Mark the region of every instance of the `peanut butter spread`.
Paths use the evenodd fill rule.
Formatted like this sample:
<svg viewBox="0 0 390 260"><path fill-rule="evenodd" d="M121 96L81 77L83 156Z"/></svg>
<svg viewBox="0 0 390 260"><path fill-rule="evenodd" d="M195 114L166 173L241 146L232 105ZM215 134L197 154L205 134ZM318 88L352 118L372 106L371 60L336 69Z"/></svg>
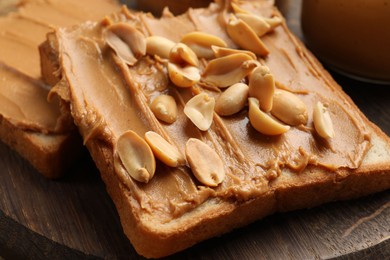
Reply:
<svg viewBox="0 0 390 260"><path fill-rule="evenodd" d="M179 41L184 34L194 31L202 31L216 35L225 41L230 48L238 48L225 31L227 10L214 3L208 9L195 9L176 17L168 13L157 19L149 14L132 12L125 9L100 23L87 23L72 29L61 29L57 31L61 56L61 65L68 83L73 116L86 142L98 142L115 151L115 142L122 133L132 130L142 137L149 130L159 133L185 155L185 143L191 138L200 139L218 153L224 163L226 177L218 187L209 187L201 184L193 176L188 166L170 167L158 162L155 176L146 184L137 182L116 168L117 173L123 184L137 201L138 207L145 213L160 214L163 224L183 214L210 198L225 200L245 201L270 190L268 185L286 169L298 174L308 166L313 165L328 169L355 168L359 166L370 144L368 131L360 115L346 96L336 91L334 84L320 74L322 69L301 51L300 46L289 32L284 24L262 38L269 50L269 55L258 58L259 63L267 65L274 75L278 88L283 88L298 95L311 112L318 101L327 104L337 133L333 139L325 140L316 135L313 129L313 115L309 112L307 125L293 126L284 135L268 136L256 131L249 122L247 109L228 117L221 117L214 113L212 126L206 131L201 131L182 113L185 105L196 93L206 93L211 97L217 97L221 91L199 84L186 88L178 88L171 83L163 59L147 55L142 57L133 66L129 66L108 47L104 37L107 24L124 22L131 24L146 36L162 36L175 42ZM163 94L173 96L177 103L177 120L169 125L158 120L149 107L154 98ZM240 8L267 17L279 14L269 1L259 2L242 1ZM200 70L204 69L208 61L200 58Z"/></svg>
<svg viewBox="0 0 390 260"><path fill-rule="evenodd" d="M69 26L90 19L95 20L102 17L107 13L115 10L119 7L114 0L103 0L98 3L92 0L82 1L71 0L67 1L53 0L43 1L37 0L20 2L18 9L0 17L0 99L1 103L0 110L1 117L5 118L17 127L45 133L52 132L58 133L66 131L68 124L64 124L58 104L54 102L50 104L47 100L48 88L40 79L40 63L38 47L46 38L46 33L58 26Z"/></svg>

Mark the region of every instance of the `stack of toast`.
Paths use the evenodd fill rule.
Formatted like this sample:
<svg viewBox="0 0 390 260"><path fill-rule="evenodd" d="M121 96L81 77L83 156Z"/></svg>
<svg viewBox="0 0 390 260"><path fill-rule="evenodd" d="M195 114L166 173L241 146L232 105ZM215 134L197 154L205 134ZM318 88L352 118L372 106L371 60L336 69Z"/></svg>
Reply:
<svg viewBox="0 0 390 260"><path fill-rule="evenodd" d="M390 138L367 119L316 59L290 31L272 1L258 0L241 1L217 1L206 8L189 9L186 13L176 16L166 9L159 19L148 13L132 11L125 7L99 20L82 23L76 26L56 28L39 47L43 79L50 84L49 98L58 101L63 125L71 127L70 116L100 172L107 189L119 213L123 230L138 253L146 257L163 257L185 249L203 240L225 233L274 213L316 206L330 201L350 199L385 190L390 188ZM59 128L53 123L53 134Z"/></svg>
<svg viewBox="0 0 390 260"><path fill-rule="evenodd" d="M112 12L119 9L119 2L108 0L99 1L96 8L91 10L90 6L97 1L58 1L54 0L48 1L19 1L13 0L4 2L1 7L4 13L0 18L0 71L1 79L0 83L2 104L0 112L0 139L21 155L44 176L50 178L57 178L63 175L72 164L76 160L83 154L82 143L78 133L68 112L61 109L61 101L55 99L47 100L51 81L45 82L41 76L40 62L38 46L46 39L46 34L58 26L70 26L84 21L100 19L108 12Z"/></svg>

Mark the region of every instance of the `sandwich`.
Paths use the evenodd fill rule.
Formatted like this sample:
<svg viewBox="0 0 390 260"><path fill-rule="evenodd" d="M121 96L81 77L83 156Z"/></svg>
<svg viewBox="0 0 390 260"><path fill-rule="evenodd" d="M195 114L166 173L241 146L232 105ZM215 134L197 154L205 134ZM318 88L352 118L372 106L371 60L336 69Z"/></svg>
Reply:
<svg viewBox="0 0 390 260"><path fill-rule="evenodd" d="M41 58L48 76L60 69L61 75L49 94L59 98L67 107L98 169L119 214L123 230L138 253L146 257L155 258L166 256L185 249L201 241L230 231L275 213L311 207L332 201L350 199L390 189L390 138L369 121L315 58L290 31L272 1L250 0L244 1L219 1L206 8L189 9L185 14L175 16L166 9L159 19L147 13L133 11L125 8L94 23L89 22L70 28L59 28L49 35L45 44L41 45Z"/></svg>
<svg viewBox="0 0 390 260"><path fill-rule="evenodd" d="M107 13L119 9L119 4L112 0L88 1L79 1L71 0L65 1L51 0L49 1L6 1L0 5L2 9L0 20L0 85L1 93L0 98L1 102L0 113L0 139L27 160L39 172L44 176L50 178L57 178L63 175L66 171L84 152L78 132L68 111L62 109L61 101L55 98L48 99L50 81L44 82L41 76L41 68L38 48L39 44L45 40L47 33L57 26L69 26L84 21L103 17ZM90 8L92 4L94 8Z"/></svg>

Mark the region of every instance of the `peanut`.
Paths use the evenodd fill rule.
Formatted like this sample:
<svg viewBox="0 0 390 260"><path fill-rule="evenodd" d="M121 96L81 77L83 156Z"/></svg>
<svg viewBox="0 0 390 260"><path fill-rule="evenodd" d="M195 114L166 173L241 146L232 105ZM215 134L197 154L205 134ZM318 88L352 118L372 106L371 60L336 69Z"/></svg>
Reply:
<svg viewBox="0 0 390 260"><path fill-rule="evenodd" d="M212 123L213 119L213 115L215 103L215 99L213 97L209 97L206 93L200 93L189 100L186 104L184 108L184 113L199 129L203 131L207 131L210 127Z"/></svg>
<svg viewBox="0 0 390 260"><path fill-rule="evenodd" d="M147 143L148 143L152 150L154 155L162 162L167 165L171 167L177 167L185 164L185 160L183 156L174 145L171 144L167 141L160 135L155 132L151 131L149 131L145 133L145 139Z"/></svg>
<svg viewBox="0 0 390 260"><path fill-rule="evenodd" d="M173 63L168 63L168 72L170 80L176 85L176 86L184 88L190 87L197 83L200 79L200 73L198 68L194 66L188 66L182 67Z"/></svg>
<svg viewBox="0 0 390 260"><path fill-rule="evenodd" d="M255 97L260 102L260 106L261 110L267 112L271 111L273 104L273 98L275 87L274 77L266 66L259 66L250 74L249 79L249 97Z"/></svg>
<svg viewBox="0 0 390 260"><path fill-rule="evenodd" d="M233 85L241 80L251 72L254 68L258 66L257 61L253 60L251 56L243 53L234 54L211 60L206 67L202 75L202 81L209 85L215 86L220 88L224 88Z"/></svg>
<svg viewBox="0 0 390 260"><path fill-rule="evenodd" d="M248 97L249 87L244 83L236 83L225 90L219 97L216 102L215 109L218 114L222 116L227 116L232 115L240 111L244 107Z"/></svg>
<svg viewBox="0 0 390 260"><path fill-rule="evenodd" d="M267 114L260 110L259 106L259 102L256 98L250 97L249 99L248 97L249 106L249 110L248 114L251 125L259 132L266 135L279 135L287 132L290 128L291 127L280 123Z"/></svg>
<svg viewBox="0 0 390 260"><path fill-rule="evenodd" d="M222 183L225 177L225 172L223 163L221 159L217 153L213 149L203 142L195 138L191 138L187 141L185 151L187 160L195 177L203 184L211 187L215 187Z"/></svg>
<svg viewBox="0 0 390 260"><path fill-rule="evenodd" d="M160 120L170 124L176 121L177 117L177 106L175 100L172 96L166 95L160 95L155 98L152 102L150 106L151 109L155 116Z"/></svg>
<svg viewBox="0 0 390 260"><path fill-rule="evenodd" d="M233 14L230 18L228 23L226 27L228 34L237 45L246 50L252 51L254 53L261 56L267 56L269 53L269 51L265 45L249 25L242 20L236 18Z"/></svg>
<svg viewBox="0 0 390 260"><path fill-rule="evenodd" d="M199 64L198 58L193 50L183 43L177 43L171 50L169 56L169 61L178 64L188 64L194 66L198 66Z"/></svg>
<svg viewBox="0 0 390 260"><path fill-rule="evenodd" d="M211 34L206 33L202 32L192 32L187 34L182 37L181 42L185 44L193 50L196 54L198 58L202 58L211 59L214 57L213 51L211 50L211 46L213 45L223 47L227 47L227 44L220 38Z"/></svg>
<svg viewBox="0 0 390 260"><path fill-rule="evenodd" d="M147 143L136 133L130 130L123 133L118 139L116 143L116 152L128 174L134 179L140 182L148 183L153 176L154 176L156 165L154 156L151 149Z"/></svg>
<svg viewBox="0 0 390 260"><path fill-rule="evenodd" d="M317 131L318 135L326 139L332 138L336 135L335 134L332 121L328 110L327 106L318 101L314 108L313 113L313 119L315 130Z"/></svg>
<svg viewBox="0 0 390 260"><path fill-rule="evenodd" d="M273 98L273 104L271 114L283 122L289 125L294 126L304 124L306 124L308 119L307 107L298 96L290 92L283 90L275 90Z"/></svg>
<svg viewBox="0 0 390 260"><path fill-rule="evenodd" d="M105 39L107 43L124 62L131 66L135 64L138 60L140 58L146 54L146 41L144 35L134 27L132 25L125 23L115 23L117 24L110 25L105 32Z"/></svg>
<svg viewBox="0 0 390 260"><path fill-rule="evenodd" d="M172 41L164 37L158 36L151 36L146 38L146 53L150 55L156 55L162 58L167 59L169 58L169 54L171 50L175 45L176 44Z"/></svg>

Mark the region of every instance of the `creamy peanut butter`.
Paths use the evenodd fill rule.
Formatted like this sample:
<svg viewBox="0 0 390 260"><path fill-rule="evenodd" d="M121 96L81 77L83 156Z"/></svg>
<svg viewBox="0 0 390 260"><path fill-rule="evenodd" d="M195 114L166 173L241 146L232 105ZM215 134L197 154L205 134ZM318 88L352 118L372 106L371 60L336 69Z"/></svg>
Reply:
<svg viewBox="0 0 390 260"><path fill-rule="evenodd" d="M104 0L100 1L88 0L79 1L75 0L64 1L54 0L46 1L28 1L21 3L19 9L0 17L0 98L1 102L0 115L16 126L21 128L45 133L52 132L64 132L70 124L64 123L60 108L56 102L51 103L47 102L48 87L41 81L40 63L38 47L46 38L46 33L58 26L69 26L90 19L99 19L107 13L118 9L118 6L114 0Z"/></svg>
<svg viewBox="0 0 390 260"><path fill-rule="evenodd" d="M104 39L105 23L86 24L74 29L61 29L57 31L60 51L62 55L61 65L69 85L74 118L86 142L98 140L114 150L116 139L126 131L131 130L142 136L149 130L158 133L171 143L176 145L179 151L184 155L185 144L191 138L200 139L218 153L224 163L226 177L220 185L214 188L202 185L196 180L188 167L184 166L173 168L158 164L155 176L146 184L142 184L121 173L119 177L136 199L141 210L145 213L152 212L161 216L161 222L165 223L195 207L210 198L246 200L268 191L270 179L278 176L282 169L288 169L297 174L309 165L318 165L329 169L350 168L358 167L370 144L368 132L359 113L352 110L352 106L344 95L334 91L333 86L327 79L319 76L318 67L314 66L310 58L304 55L285 26L277 27L274 32L261 38L270 50L270 55L264 58L258 58L260 63L266 64L274 75L278 85L296 93L306 105L308 111L312 111L318 100L328 105L337 134L333 139L326 141L314 133L312 113L308 117L308 123L304 126L293 127L285 134L273 137L260 134L250 125L246 110L229 117L219 117L215 112L211 127L206 131L200 131L183 113L184 106L195 94L204 92L211 96L217 96L221 93L205 88L198 84L191 88L178 88L170 82L165 62L148 55L142 58L133 66L126 65L107 45ZM126 20L148 36L162 36L176 42L185 34L194 31L202 31L215 34L226 41L230 47L237 48L226 33L220 14L224 11L218 5L214 4L207 9L194 9L181 16L164 15L160 20L147 14L130 12L125 10L120 14L111 17L110 23ZM162 94L169 94L175 98L178 111L176 121L170 125L157 120L149 106L155 97ZM269 17L276 13L271 3L265 2L259 5L244 1L241 7L246 10ZM200 63L207 64L206 59Z"/></svg>

